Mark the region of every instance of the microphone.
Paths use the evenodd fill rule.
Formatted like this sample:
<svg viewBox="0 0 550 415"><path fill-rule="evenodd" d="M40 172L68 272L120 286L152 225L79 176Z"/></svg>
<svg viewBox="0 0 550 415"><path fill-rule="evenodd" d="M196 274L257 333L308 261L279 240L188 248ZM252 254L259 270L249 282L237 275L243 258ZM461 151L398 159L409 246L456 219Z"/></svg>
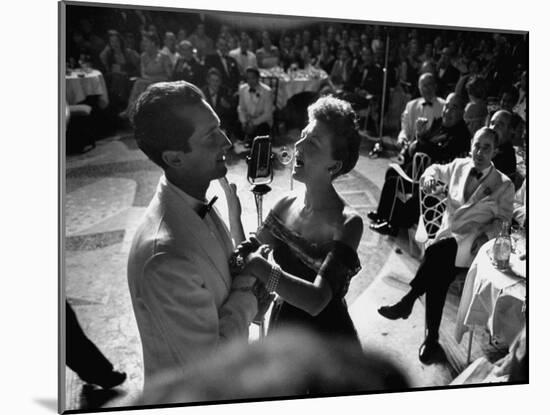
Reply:
<svg viewBox="0 0 550 415"><path fill-rule="evenodd" d="M266 135L267 136L258 136L253 139L252 147L250 156L247 157L248 167L247 178L250 184L257 185L268 184L272 182L273 178L273 168L272 164L273 156L271 150L271 141L270 137Z"/></svg>

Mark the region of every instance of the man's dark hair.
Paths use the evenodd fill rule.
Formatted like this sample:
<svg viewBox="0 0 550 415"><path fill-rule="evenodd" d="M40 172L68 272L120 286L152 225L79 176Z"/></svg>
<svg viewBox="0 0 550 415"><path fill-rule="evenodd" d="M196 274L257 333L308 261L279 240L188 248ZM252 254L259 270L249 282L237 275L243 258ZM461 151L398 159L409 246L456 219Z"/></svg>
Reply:
<svg viewBox="0 0 550 415"><path fill-rule="evenodd" d="M505 93L511 96L511 100L514 104L518 102L519 96L519 92L517 88L512 85L506 85L500 89L499 97L502 98L502 97Z"/></svg>
<svg viewBox="0 0 550 415"><path fill-rule="evenodd" d="M215 75L221 78L222 76L221 72L215 67L211 67L208 71L207 74L207 78L211 76L211 75Z"/></svg>
<svg viewBox="0 0 550 415"><path fill-rule="evenodd" d="M486 81L480 76L477 75L470 78L466 84L466 90L468 94L475 98L480 99L486 99L487 89Z"/></svg>
<svg viewBox="0 0 550 415"><path fill-rule="evenodd" d="M155 32L151 31L145 31L147 32L143 32L142 37L147 39L154 43L156 46L160 46L160 40L158 36Z"/></svg>
<svg viewBox="0 0 550 415"><path fill-rule="evenodd" d="M151 85L139 97L132 113L132 121L134 128L134 135L139 148L155 163L165 170L167 166L162 159L162 152L169 150L177 150L190 151L188 140L195 132L195 125L191 118L186 117L186 110L200 103L204 96L202 92L193 84L183 81L176 82L162 82Z"/></svg>

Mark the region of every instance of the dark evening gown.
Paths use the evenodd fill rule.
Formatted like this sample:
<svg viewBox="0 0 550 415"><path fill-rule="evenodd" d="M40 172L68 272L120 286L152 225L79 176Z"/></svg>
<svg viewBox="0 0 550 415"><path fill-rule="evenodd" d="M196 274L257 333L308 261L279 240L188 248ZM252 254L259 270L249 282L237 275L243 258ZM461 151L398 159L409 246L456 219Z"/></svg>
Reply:
<svg viewBox="0 0 550 415"><path fill-rule="evenodd" d="M274 259L283 270L295 276L311 282L320 274L329 281L333 293L332 298L328 304L318 315L314 316L280 299L276 302L270 318L268 335L280 328L289 325L300 327L305 327L322 336L339 337L361 347L356 330L347 309L344 297L349 287L349 281L361 268L357 253L342 242L332 241L318 245L310 242L294 231L287 228L284 224L272 211L263 223L262 228L269 231L277 240L273 249Z"/></svg>

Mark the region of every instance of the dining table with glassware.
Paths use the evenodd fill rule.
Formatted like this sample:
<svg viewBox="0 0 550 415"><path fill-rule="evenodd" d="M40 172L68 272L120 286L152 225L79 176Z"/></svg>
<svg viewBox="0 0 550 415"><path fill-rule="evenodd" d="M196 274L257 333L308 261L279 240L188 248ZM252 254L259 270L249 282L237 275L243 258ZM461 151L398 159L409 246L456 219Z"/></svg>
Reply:
<svg viewBox="0 0 550 415"><path fill-rule="evenodd" d="M486 242L479 250L467 274L458 310L455 331L455 340L460 343L464 334L468 332L472 335L474 328L480 326L487 328L493 341L499 345L510 346L517 335L525 325L526 289L527 276L526 269L526 240L525 231L521 229L514 229L511 234L512 251L508 263L504 266L497 264L493 250L495 239Z"/></svg>
<svg viewBox="0 0 550 415"><path fill-rule="evenodd" d="M278 78L277 101L276 105L278 109L284 108L288 100L293 96L302 92L318 92L323 82L328 80L328 75L324 70L316 68L303 69L291 68L286 72L280 67L275 67L268 69L260 69L260 78L274 77Z"/></svg>
<svg viewBox="0 0 550 415"><path fill-rule="evenodd" d="M66 100L69 105L75 105L82 102L89 96L98 96L98 104L101 109L106 108L109 103L108 92L103 74L98 69L86 68L67 69L65 77L66 83Z"/></svg>

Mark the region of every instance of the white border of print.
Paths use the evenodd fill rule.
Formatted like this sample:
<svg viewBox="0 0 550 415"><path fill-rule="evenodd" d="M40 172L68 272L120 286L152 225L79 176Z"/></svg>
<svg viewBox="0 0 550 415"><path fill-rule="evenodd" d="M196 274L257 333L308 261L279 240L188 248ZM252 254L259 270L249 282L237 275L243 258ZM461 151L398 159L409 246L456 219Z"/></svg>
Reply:
<svg viewBox="0 0 550 415"><path fill-rule="evenodd" d="M3 51L2 80L3 137L2 190L3 195L2 212L3 283L0 315L2 319L3 394L2 409L3 413L50 414L56 412L57 378L57 208L58 149L57 144L57 0L31 0L11 3L4 10L6 18L2 26ZM219 0L150 0L112 0L95 2L219 10L227 10L261 13L392 22L530 30L530 189L540 189L539 193L531 192L529 212L531 225L530 266L530 385L388 394L346 397L147 410L140 410L139 414L211 414L223 412L233 414L286 413L334 413L338 411L373 413L439 414L443 410L446 414L485 413L512 414L538 407L547 392L544 381L548 372L546 306L549 290L543 250L548 221L543 213L548 188L543 181L547 177L542 158L548 155L548 128L542 127L547 121L548 80L545 69L550 68L548 58L549 26L545 10L527 2L463 0L452 3L439 0L370 2L343 0L323 4L319 1L279 0L275 2L251 2L236 0L229 3ZM120 411L121 414L138 414L133 411Z"/></svg>

